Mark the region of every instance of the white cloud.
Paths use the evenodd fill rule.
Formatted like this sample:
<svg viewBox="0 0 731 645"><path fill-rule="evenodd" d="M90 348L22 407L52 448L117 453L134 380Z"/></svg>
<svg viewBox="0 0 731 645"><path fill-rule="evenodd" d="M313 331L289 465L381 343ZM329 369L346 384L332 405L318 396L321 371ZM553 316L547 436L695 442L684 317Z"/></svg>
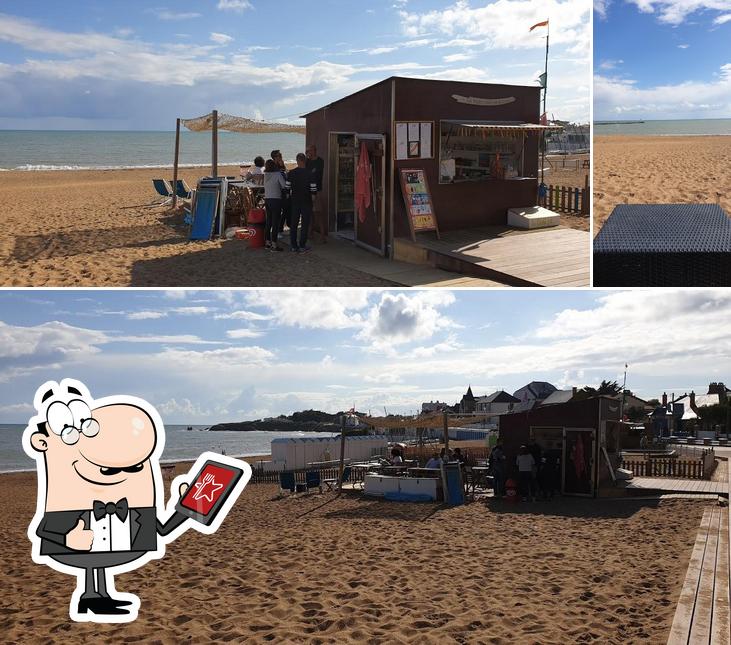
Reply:
<svg viewBox="0 0 731 645"><path fill-rule="evenodd" d="M727 13L716 17L714 20L714 24L719 25L724 24L730 21L731 21L731 13Z"/></svg>
<svg viewBox="0 0 731 645"><path fill-rule="evenodd" d="M214 315L215 319L244 320L249 321L262 321L271 320L274 316L243 310L238 310L227 313L219 313Z"/></svg>
<svg viewBox="0 0 731 645"><path fill-rule="evenodd" d="M236 12L237 13L242 13L246 10L253 8L251 4L248 0L219 0L217 7L219 10Z"/></svg>
<svg viewBox="0 0 731 645"><path fill-rule="evenodd" d="M223 344L219 341L210 341L204 340L195 335L187 334L174 334L170 335L134 335L110 336L106 342L144 343L167 344L182 344L205 345L212 345Z"/></svg>
<svg viewBox="0 0 731 645"><path fill-rule="evenodd" d="M363 319L360 313L368 304L368 291L359 289L344 289L340 290L311 291L286 290L249 292L246 296L248 306L268 309L272 317L278 324L306 328L341 329L361 326Z"/></svg>
<svg viewBox="0 0 731 645"><path fill-rule="evenodd" d="M431 338L437 331L450 327L453 323L438 309L454 302L454 295L449 292L437 291L433 292L420 292L414 295L401 293L383 293L379 303L371 308L364 326L358 337L371 343L380 350L399 344L420 340L421 341Z"/></svg>
<svg viewBox="0 0 731 645"><path fill-rule="evenodd" d="M210 35L210 40L220 45L226 45L234 41L234 38L226 34L221 33L217 32L212 32Z"/></svg>
<svg viewBox="0 0 731 645"><path fill-rule="evenodd" d="M177 307L170 310L175 313L183 315L203 315L209 313L210 309L205 306L186 306L184 307Z"/></svg>
<svg viewBox="0 0 731 645"><path fill-rule="evenodd" d="M158 319L167 316L167 312L146 310L142 310L140 311L128 312L126 316L129 320L139 320Z"/></svg>
<svg viewBox="0 0 731 645"><path fill-rule="evenodd" d="M239 329L228 330L226 333L227 336L232 339L253 338L257 338L263 335L263 331L247 328Z"/></svg>
<svg viewBox="0 0 731 645"><path fill-rule="evenodd" d="M689 45L687 44L680 44L676 46L681 49L688 49L689 47Z"/></svg>
<svg viewBox="0 0 731 645"><path fill-rule="evenodd" d="M462 53L453 54L447 55L443 57L444 61L449 63L463 61L468 60L474 58L474 54Z"/></svg>
<svg viewBox="0 0 731 645"><path fill-rule="evenodd" d="M714 81L688 81L645 88L638 87L636 82L630 79L596 75L594 79L594 93L595 117L600 118L622 117L627 118L701 118L726 117L731 111L731 64L721 66Z"/></svg>
<svg viewBox="0 0 731 645"><path fill-rule="evenodd" d="M109 337L104 332L76 327L57 321L48 322L35 326L26 327L9 325L0 320L0 357L4 360L22 357L28 357L36 361L45 361L52 357L77 357L97 353L100 345L109 341Z"/></svg>
<svg viewBox="0 0 731 645"><path fill-rule="evenodd" d="M623 64L624 62L621 58L616 60L605 60L600 63L598 67L603 70L613 70L618 66Z"/></svg>
<svg viewBox="0 0 731 645"><path fill-rule="evenodd" d="M610 0L594 0L593 5L595 14L596 14L604 20L607 16L608 8L610 4Z"/></svg>
<svg viewBox="0 0 731 645"><path fill-rule="evenodd" d="M503 48L507 49L544 47L545 40L536 32L529 32L529 27L550 17L551 25L551 42L557 45L562 44L572 46L581 41L583 49L587 49L589 41L589 14L592 6L588 0L500 0L473 7L465 0L459 0L445 9L429 11L422 13L404 11L400 13L403 31L407 36L414 37L436 32L451 38L464 38L478 40L488 48Z"/></svg>
<svg viewBox="0 0 731 645"><path fill-rule="evenodd" d="M726 0L628 0L636 5L640 12L657 14L659 22L672 25L678 25L686 21L689 16L697 12L710 11L716 12L731 10L731 4Z"/></svg>
<svg viewBox="0 0 731 645"><path fill-rule="evenodd" d="M395 47L389 47L385 46L383 47L379 47L368 50L368 55L378 55L383 54L390 53L398 49Z"/></svg>
<svg viewBox="0 0 731 645"><path fill-rule="evenodd" d="M202 13L192 12L180 12L167 9L147 9L148 12L153 14L161 20L168 21L179 21L193 19L201 17Z"/></svg>

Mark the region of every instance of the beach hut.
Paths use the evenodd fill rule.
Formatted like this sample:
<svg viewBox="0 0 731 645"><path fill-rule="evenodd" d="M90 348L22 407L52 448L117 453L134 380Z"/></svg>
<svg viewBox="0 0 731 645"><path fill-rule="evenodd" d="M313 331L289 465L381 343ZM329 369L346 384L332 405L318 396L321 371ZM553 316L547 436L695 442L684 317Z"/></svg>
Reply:
<svg viewBox="0 0 731 645"><path fill-rule="evenodd" d="M447 231L507 222L507 209L537 205L539 166L539 143L544 133L556 128L540 124L540 87L391 77L305 115L307 143L314 143L325 162L322 203L327 215L329 231L377 253L391 257L400 240L412 238L421 231Z"/></svg>
<svg viewBox="0 0 731 645"><path fill-rule="evenodd" d="M308 464L337 460L340 454L341 438L338 434L331 437L301 437L279 438L273 439L271 443L271 462L265 462L263 467L267 470L282 470L305 469ZM384 454L388 445L388 437L380 435L350 436L345 435L345 460L355 461L368 460L375 454Z"/></svg>
<svg viewBox="0 0 731 645"><path fill-rule="evenodd" d="M569 401L553 405L534 407L529 410L505 414L500 417L499 436L503 443L509 466L514 465L520 446L535 442L545 451L551 451L561 456L561 494L596 497L601 487L610 485L619 464L617 433L621 432L620 413L620 403L613 397L601 396L591 398Z"/></svg>

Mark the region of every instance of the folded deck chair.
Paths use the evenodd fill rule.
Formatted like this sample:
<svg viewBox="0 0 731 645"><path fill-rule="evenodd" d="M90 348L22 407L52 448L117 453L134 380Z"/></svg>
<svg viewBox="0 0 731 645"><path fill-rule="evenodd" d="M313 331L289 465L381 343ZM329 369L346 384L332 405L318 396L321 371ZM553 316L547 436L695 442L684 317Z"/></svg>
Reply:
<svg viewBox="0 0 731 645"><path fill-rule="evenodd" d="M168 205L172 203L173 192L171 187L165 179L152 179L153 186L156 192L164 199L160 201L149 204L147 207L155 207Z"/></svg>
<svg viewBox="0 0 731 645"><path fill-rule="evenodd" d="M175 185L175 195L180 198L185 199L191 199L192 195L192 190L187 184L184 179L178 179L176 183L170 180L170 186Z"/></svg>
<svg viewBox="0 0 731 645"><path fill-rule="evenodd" d="M296 486L295 481L295 476L293 472L282 472L279 474L280 490L280 494L288 491L294 494Z"/></svg>
<svg viewBox="0 0 731 645"><path fill-rule="evenodd" d="M322 480L322 483L327 486L328 490L334 490L338 483L338 478L327 478ZM350 481L351 475L351 466L347 466L343 468L342 482L345 483Z"/></svg>
<svg viewBox="0 0 731 645"><path fill-rule="evenodd" d="M322 485L320 473L319 471L310 471L306 473L305 480L306 484L306 488L308 492L313 488L318 488L320 493L322 493Z"/></svg>

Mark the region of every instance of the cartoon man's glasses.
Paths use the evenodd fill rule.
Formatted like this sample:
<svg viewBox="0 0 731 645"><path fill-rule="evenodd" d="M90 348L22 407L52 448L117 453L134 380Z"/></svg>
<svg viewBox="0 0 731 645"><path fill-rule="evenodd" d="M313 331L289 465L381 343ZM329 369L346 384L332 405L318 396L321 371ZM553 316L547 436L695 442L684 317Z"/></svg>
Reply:
<svg viewBox="0 0 731 645"><path fill-rule="evenodd" d="M81 434L87 437L93 437L97 435L100 429L98 422L93 418L89 407L83 400L77 399L71 401L67 404L60 401L55 401L48 407L46 415L46 424L50 431L59 436L65 444L72 445L77 443Z"/></svg>

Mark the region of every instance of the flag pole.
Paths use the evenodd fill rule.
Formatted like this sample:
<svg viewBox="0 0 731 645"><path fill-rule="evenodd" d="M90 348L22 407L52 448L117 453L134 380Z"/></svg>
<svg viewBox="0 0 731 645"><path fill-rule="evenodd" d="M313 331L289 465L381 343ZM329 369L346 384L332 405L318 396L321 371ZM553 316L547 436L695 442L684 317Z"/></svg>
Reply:
<svg viewBox="0 0 731 645"><path fill-rule="evenodd" d="M620 424L617 431L616 436L616 453L618 458L619 458L621 447L620 435L623 422L624 409L625 403L625 399L626 385L628 364L625 364L625 368L622 389L622 396L620 406L620 419L619 417Z"/></svg>
<svg viewBox="0 0 731 645"><path fill-rule="evenodd" d="M549 39L550 23L546 25L547 32L546 33L546 48L544 72L543 103L543 108L542 115L546 115L545 123L547 124L546 99L547 91L547 73L548 65L549 43ZM544 184L544 171L545 163L546 141L546 133L544 130L543 135L541 159L541 184Z"/></svg>

